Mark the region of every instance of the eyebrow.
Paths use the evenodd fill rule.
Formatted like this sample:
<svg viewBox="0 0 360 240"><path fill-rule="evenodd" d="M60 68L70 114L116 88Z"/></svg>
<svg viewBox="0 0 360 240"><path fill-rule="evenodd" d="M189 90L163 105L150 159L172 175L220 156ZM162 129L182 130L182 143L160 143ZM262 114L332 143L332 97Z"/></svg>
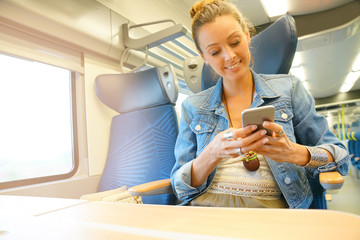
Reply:
<svg viewBox="0 0 360 240"><path fill-rule="evenodd" d="M231 33L227 39L228 41L231 37L232 39L232 36L238 33L240 33L240 31L236 31L232 33L232 35ZM205 49L209 48L210 47L219 44L217 43L213 43L208 45L207 45Z"/></svg>

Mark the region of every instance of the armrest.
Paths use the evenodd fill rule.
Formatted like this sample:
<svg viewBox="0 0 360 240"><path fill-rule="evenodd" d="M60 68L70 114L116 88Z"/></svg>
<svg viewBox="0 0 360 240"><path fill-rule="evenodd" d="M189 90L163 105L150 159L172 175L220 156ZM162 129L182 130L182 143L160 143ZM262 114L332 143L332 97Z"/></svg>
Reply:
<svg viewBox="0 0 360 240"><path fill-rule="evenodd" d="M322 185L324 189L328 190L335 189L340 189L342 186L344 182L344 179L342 175L338 172L321 172L319 178L320 184Z"/></svg>
<svg viewBox="0 0 360 240"><path fill-rule="evenodd" d="M173 193L173 192L170 179L162 179L164 180L159 180L142 184L140 185L134 186L128 189L131 195L136 196L156 195L161 194L168 194ZM344 183L344 179L339 172L324 172L320 174L320 182L323 187L328 190L331 189L340 189Z"/></svg>
<svg viewBox="0 0 360 240"><path fill-rule="evenodd" d="M159 180L142 184L140 185L134 186L128 189L131 195L136 196L158 195L161 194L169 194L173 193L173 192L170 179L162 179L164 180Z"/></svg>

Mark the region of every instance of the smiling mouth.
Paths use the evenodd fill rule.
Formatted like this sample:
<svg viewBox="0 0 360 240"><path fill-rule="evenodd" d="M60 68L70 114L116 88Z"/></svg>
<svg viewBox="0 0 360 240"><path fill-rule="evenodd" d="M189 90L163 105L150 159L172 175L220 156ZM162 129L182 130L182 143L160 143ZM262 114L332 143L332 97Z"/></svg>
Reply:
<svg viewBox="0 0 360 240"><path fill-rule="evenodd" d="M241 61L241 59L233 65L228 67L224 67L227 69L232 70L236 68L240 65Z"/></svg>

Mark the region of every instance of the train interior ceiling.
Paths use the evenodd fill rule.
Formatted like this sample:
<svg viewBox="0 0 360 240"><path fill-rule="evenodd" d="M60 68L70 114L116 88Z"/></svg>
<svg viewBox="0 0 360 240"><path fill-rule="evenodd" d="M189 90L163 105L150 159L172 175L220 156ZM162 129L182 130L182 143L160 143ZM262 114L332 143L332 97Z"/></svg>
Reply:
<svg viewBox="0 0 360 240"><path fill-rule="evenodd" d="M76 116L73 120L76 127L73 137L75 144L74 150L78 160L77 170L70 178L47 182L31 182L25 186L17 185L18 181L9 182L0 190L0 194L7 194L54 197L77 198L84 194L95 192L106 160L111 118L119 113L108 108L100 102L95 93L94 84L97 75L111 73L125 73L145 65L151 67L171 64L175 71L179 87L179 102L192 93L185 83L183 70L184 60L197 55L196 49L191 39L190 27L191 23L189 11L195 0L144 0L122 1L100 0L67 0L59 1L37 0L1 0L0 5L0 53L40 62L70 70L75 81L74 86L73 112ZM303 1L287 0L287 9L282 15L286 13L294 17L298 36L298 45L290 73L298 77L315 99L317 111L327 117L330 126L342 141L347 142L346 133L359 131L360 111L360 28L360 1L343 0L319 1L307 0ZM333 195L333 200L328 207L359 214L360 188L354 165L341 190ZM264 6L265 1L255 0L238 0L234 2L260 33L279 17L270 17ZM151 41L151 45L147 41L149 35L158 36L162 29L171 29L179 26L177 33ZM143 39L142 43L133 49L127 49L123 41L136 42L137 39ZM354 205L346 208L343 197L349 198Z"/></svg>

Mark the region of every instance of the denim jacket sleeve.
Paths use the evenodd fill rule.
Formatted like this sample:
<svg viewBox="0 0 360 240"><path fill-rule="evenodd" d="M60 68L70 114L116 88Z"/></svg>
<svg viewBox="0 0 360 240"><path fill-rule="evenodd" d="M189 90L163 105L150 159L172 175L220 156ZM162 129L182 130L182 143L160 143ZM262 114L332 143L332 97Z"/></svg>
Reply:
<svg viewBox="0 0 360 240"><path fill-rule="evenodd" d="M191 129L191 125L193 114L190 108L192 107L186 99L182 105L181 117L179 131L180 133L176 142L175 151L175 156L177 160L172 170L171 174L171 178L172 186L178 198L186 203L190 200L196 195L203 191L206 187L206 181L201 185L199 187L195 188L191 186L191 177L192 163L196 156L197 148L196 137L194 133Z"/></svg>
<svg viewBox="0 0 360 240"><path fill-rule="evenodd" d="M305 168L310 175L314 176L320 172L324 172L337 170L340 174L344 175L348 174L349 168L349 163L350 159L346 148L333 133L329 129L327 121L324 116L317 114L315 110L313 97L306 90L298 79L292 77L293 81L292 105L294 113L293 123L296 142L302 145L309 146L315 146L326 150L330 152L334 159L334 162L329 163L316 169Z"/></svg>

